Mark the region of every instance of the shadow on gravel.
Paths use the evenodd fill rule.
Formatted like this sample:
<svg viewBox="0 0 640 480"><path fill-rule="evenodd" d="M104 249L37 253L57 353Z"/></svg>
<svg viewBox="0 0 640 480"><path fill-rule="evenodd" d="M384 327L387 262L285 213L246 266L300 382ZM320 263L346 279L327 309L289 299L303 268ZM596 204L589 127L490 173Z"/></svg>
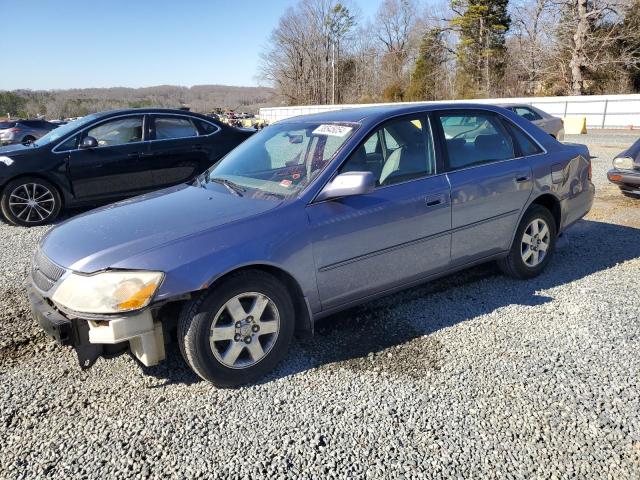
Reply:
<svg viewBox="0 0 640 480"><path fill-rule="evenodd" d="M417 378L424 376L425 370L439 370L442 349L447 347L429 335L435 331L466 321L508 305L522 305L535 306L549 302L553 299L537 292L561 286L615 266L616 264L640 257L640 229L599 222L583 220L570 229L548 268L540 277L527 281L510 280L503 276L494 264L483 265L388 296L328 317L317 323L313 338L302 338L295 342L290 353L276 371L261 382L266 382L314 368L321 368L333 364L352 370L370 370ZM167 384L196 382L199 378L186 367L177 348L168 351L168 361L161 366L145 369L146 373L166 379ZM462 303L464 308L451 308ZM443 311L450 312L445 317Z"/></svg>

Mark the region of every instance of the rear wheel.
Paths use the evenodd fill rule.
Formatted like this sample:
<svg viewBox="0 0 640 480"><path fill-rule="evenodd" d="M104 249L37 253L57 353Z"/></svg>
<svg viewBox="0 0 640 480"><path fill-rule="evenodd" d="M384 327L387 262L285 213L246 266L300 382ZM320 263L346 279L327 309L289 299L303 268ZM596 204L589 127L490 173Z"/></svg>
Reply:
<svg viewBox="0 0 640 480"><path fill-rule="evenodd" d="M292 302L286 288L273 276L263 271L252 270L234 274L213 289L185 305L178 324L178 341L183 356L191 368L202 378L220 387L233 387L255 381L273 369L287 353L294 332L294 311Z"/></svg>
<svg viewBox="0 0 640 480"><path fill-rule="evenodd" d="M514 278L527 279L539 275L544 269L550 260L555 246L557 231L555 220L550 211L539 205L532 205L525 214L521 221L516 233L515 239L507 257L498 261L498 265L504 273Z"/></svg>
<svg viewBox="0 0 640 480"><path fill-rule="evenodd" d="M14 225L27 226L36 226L48 223L57 217L62 207L62 200L57 188L47 181L40 178L24 177L9 182L4 188L0 201L1 210L5 218Z"/></svg>

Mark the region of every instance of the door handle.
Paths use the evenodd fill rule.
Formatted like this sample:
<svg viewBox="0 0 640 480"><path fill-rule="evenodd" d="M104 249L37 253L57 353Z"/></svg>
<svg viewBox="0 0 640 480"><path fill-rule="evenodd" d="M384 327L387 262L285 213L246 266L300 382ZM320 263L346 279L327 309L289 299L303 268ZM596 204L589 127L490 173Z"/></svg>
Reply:
<svg viewBox="0 0 640 480"><path fill-rule="evenodd" d="M520 183L528 181L531 178L528 176L518 176L520 177L516 177L516 179L515 179L517 183Z"/></svg>
<svg viewBox="0 0 640 480"><path fill-rule="evenodd" d="M436 206L442 203L442 199L440 198L427 198L426 201L427 208L428 207Z"/></svg>
<svg viewBox="0 0 640 480"><path fill-rule="evenodd" d="M141 155L140 154L139 152L134 152L136 153L129 153L127 156L127 157L132 158L137 158Z"/></svg>

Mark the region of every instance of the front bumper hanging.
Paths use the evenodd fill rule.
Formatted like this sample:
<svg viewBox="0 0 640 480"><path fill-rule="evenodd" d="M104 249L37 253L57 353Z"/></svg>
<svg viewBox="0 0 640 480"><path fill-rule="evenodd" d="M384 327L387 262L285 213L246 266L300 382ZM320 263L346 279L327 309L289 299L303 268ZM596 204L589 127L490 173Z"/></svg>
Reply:
<svg viewBox="0 0 640 480"><path fill-rule="evenodd" d="M128 346L132 354L146 366L155 365L165 358L164 339L161 323L153 320L151 312L147 310L137 315L117 318L107 321L98 321L90 319L74 318L68 318L50 305L33 286L29 280L27 288L28 295L34 317L41 328L61 345L70 346L76 351L81 369L89 369L99 357L110 357L125 350Z"/></svg>

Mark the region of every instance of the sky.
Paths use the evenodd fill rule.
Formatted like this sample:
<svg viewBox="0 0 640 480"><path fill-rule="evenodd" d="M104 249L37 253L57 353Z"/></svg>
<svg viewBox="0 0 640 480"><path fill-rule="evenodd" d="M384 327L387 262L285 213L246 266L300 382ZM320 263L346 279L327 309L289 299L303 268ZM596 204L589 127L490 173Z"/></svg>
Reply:
<svg viewBox="0 0 640 480"><path fill-rule="evenodd" d="M257 77L260 54L268 45L269 36L288 7L296 4L298 0L109 0L105 1L55 0L32 0L28 1L0 0L0 35L3 51L0 61L0 90L27 89L56 89L123 86L136 87L166 84L187 86L203 84L218 84L247 86L265 84ZM354 1L365 17L372 17L379 4L378 0Z"/></svg>

